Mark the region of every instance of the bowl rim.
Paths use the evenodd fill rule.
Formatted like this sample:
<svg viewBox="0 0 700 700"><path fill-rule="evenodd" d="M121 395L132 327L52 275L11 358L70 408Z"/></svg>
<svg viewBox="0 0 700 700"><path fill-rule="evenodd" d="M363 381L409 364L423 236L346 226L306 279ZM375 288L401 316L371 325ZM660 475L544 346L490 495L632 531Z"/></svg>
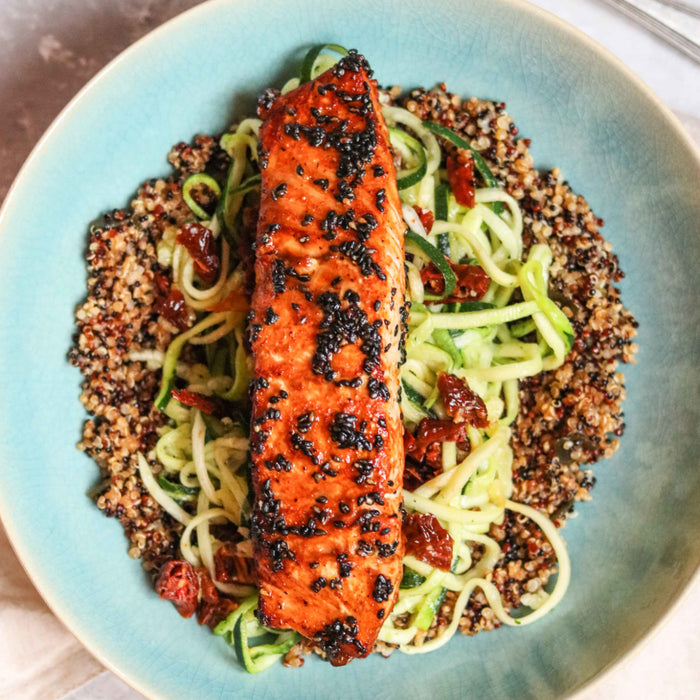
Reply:
<svg viewBox="0 0 700 700"><path fill-rule="evenodd" d="M3 231L4 221L17 189L25 174L59 126L92 89L99 82L116 69L129 57L157 37L163 35L197 15L217 10L218 6L226 4L233 5L238 0L206 0L165 21L125 48L97 72L66 104L43 133L19 169L0 207L0 236ZM672 130L683 142L700 170L700 146L694 141L678 118L645 81L609 50L590 36L554 14L526 0L496 0L502 4L527 13L586 46L609 66L623 75L627 81L652 102ZM147 698L164 698L157 689L149 688L136 677L130 677L128 671L118 667L90 642L86 641L79 619L71 617L62 608L61 602L54 595L49 582L42 578L34 566L30 548L23 545L21 537L7 514L0 488L0 523L4 526L10 545L22 568L50 610L93 657L130 687ZM633 646L600 670L591 678L571 690L569 700L583 700L583 695L599 685L644 649L666 624L676 611L700 585L700 561L683 590L671 600L661 615L642 634Z"/></svg>

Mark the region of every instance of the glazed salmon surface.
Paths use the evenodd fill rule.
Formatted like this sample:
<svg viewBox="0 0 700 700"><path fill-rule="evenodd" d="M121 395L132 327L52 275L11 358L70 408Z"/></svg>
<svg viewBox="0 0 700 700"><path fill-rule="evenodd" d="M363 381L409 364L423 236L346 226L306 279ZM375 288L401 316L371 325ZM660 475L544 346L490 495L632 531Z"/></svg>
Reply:
<svg viewBox="0 0 700 700"><path fill-rule="evenodd" d="M259 107L263 122L260 132L261 202L256 244L255 283L248 333L255 362L251 441L255 500L252 527L260 595L257 615L262 624L277 629L294 629L317 642L335 666L370 653L382 622L396 601L402 573L401 494L404 462L398 376L404 322L404 225L386 126L381 115L376 85L364 57L352 52L327 73L283 96L264 94Z"/></svg>

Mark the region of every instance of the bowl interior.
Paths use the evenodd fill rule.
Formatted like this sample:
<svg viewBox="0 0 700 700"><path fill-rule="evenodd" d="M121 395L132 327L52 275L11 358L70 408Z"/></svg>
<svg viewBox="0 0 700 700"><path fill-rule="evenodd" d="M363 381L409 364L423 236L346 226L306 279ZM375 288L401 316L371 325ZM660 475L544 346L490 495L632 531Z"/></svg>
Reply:
<svg viewBox="0 0 700 700"><path fill-rule="evenodd" d="M615 61L579 34L523 3L506 0L447 2L306 0L216 0L185 14L140 42L104 71L56 123L25 166L4 208L0 229L0 508L14 545L45 598L91 650L147 695L173 698L340 696L351 698L498 697L558 697L572 692L628 651L664 613L687 583L699 561L700 473L695 466L698 328L694 266L699 254L700 164L670 115ZM169 172L165 157L171 145L196 133L222 131L235 117L252 111L258 90L290 77L308 45L325 40L357 48L368 57L381 84L411 87L445 81L453 92L505 100L523 135L533 139L532 152L538 167L560 166L573 188L588 197L626 271L622 296L640 320L638 365L627 368L627 430L617 455L597 467L593 503L583 504L565 530L574 568L572 585L561 607L534 626L457 639L439 652L425 657L372 658L337 670L312 658L301 672L276 667L261 677L243 673L225 644L157 599L137 562L129 560L120 526L105 519L85 495L97 476L95 464L74 449L85 417L78 400L80 376L65 360L73 328L73 312L85 289L84 249L88 224L102 211L127 204L139 181Z"/></svg>

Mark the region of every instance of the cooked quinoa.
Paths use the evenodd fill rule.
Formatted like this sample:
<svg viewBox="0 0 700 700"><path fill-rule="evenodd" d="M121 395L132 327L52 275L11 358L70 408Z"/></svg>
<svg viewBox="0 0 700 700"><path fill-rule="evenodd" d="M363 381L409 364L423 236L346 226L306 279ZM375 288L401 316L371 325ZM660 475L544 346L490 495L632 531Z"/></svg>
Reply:
<svg viewBox="0 0 700 700"><path fill-rule="evenodd" d="M130 355L141 350L164 350L179 330L153 310L158 293L155 273L165 274L157 263L156 246L169 227L180 227L192 214L180 195L182 181L188 174L201 171L220 149L211 137L200 136L190 145L179 143L168 156L176 171L168 180L150 180L141 186L128 211L116 210L104 215L103 221L90 229L86 259L88 267L87 298L76 312L77 335L69 359L84 375L80 400L93 417L84 424L83 438L78 447L96 461L100 469L100 479L93 491L97 505L106 515L119 518L129 542L129 556L142 559L147 570L156 570L176 555L182 526L163 511L146 490L138 474L137 453L152 450L157 439L156 429L167 419L154 405L160 378L140 361L131 360Z"/></svg>
<svg viewBox="0 0 700 700"><path fill-rule="evenodd" d="M579 500L588 500L596 479L587 466L613 453L624 430L622 403L625 397L624 378L617 370L620 362L634 362L637 321L622 304L616 284L624 277L611 245L598 233L604 222L596 217L583 197L574 193L557 168L543 173L534 168L529 139L518 139L518 130L503 104L472 98L465 102L442 86L430 91L419 89L402 96L399 87L388 90L392 99L418 116L446 125L468 138L523 210L525 254L533 243L548 243L554 255L550 276L550 294L570 318L576 334L575 345L561 368L521 381L521 409L512 433L514 498L546 513L561 527ZM144 182L128 210L115 210L91 228L87 253L88 295L76 312L77 332L69 360L84 374L81 401L92 416L85 424L80 448L97 462L101 475L94 491L97 505L107 516L118 517L129 540L129 556L142 559L145 568L153 573L176 556L181 527L151 498L139 477L135 453L152 450L165 417L153 406L160 374L130 356L145 350L165 350L178 330L156 312L157 277L168 273L157 264L156 245L170 227L178 228L192 215L181 196L182 181L193 172L227 170L229 157L210 136L198 136L192 144L179 143L168 156L174 170L169 178ZM492 575L506 608L517 608L523 595L537 593L557 570L554 552L538 527L526 517L506 511L504 522L489 532L501 545L503 556ZM501 625L478 588L463 614L459 630L469 635ZM425 639L430 639L449 623L456 595L450 592ZM294 646L284 663L298 667L308 651L322 652L307 640ZM374 649L387 656L394 648L380 642Z"/></svg>

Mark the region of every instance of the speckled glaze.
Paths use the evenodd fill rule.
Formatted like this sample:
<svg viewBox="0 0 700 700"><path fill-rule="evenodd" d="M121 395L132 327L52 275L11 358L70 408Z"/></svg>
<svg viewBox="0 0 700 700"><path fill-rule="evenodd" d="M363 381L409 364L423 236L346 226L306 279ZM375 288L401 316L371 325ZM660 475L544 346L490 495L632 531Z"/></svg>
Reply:
<svg viewBox="0 0 700 700"><path fill-rule="evenodd" d="M103 71L53 125L22 170L0 217L0 513L20 557L46 601L91 651L145 695L170 699L273 698L548 698L569 695L629 651L665 613L691 578L700 558L700 472L697 467L698 328L695 271L700 251L700 158L669 112L619 63L573 29L522 2L511 0L342 2L338 0L214 0L183 15L138 43ZM85 416L78 401L80 374L66 363L75 306L84 294L85 268L82 255L88 223L102 210L127 203L140 180L168 172L165 155L172 144L199 131L215 132L251 109L258 89L287 79L309 43L336 41L365 52L381 83L414 86L445 80L453 91L505 100L540 167L559 165L575 190L586 193L627 273L622 296L640 320L638 365L627 369L627 431L616 457L598 466L594 502L581 505L566 529L574 570L572 585L561 607L537 625L456 639L439 653L423 657L371 658L337 670L312 658L301 671L278 667L259 677L243 673L225 644L157 599L139 565L128 558L120 526L105 519L85 495L98 474L93 463L74 449Z"/></svg>

